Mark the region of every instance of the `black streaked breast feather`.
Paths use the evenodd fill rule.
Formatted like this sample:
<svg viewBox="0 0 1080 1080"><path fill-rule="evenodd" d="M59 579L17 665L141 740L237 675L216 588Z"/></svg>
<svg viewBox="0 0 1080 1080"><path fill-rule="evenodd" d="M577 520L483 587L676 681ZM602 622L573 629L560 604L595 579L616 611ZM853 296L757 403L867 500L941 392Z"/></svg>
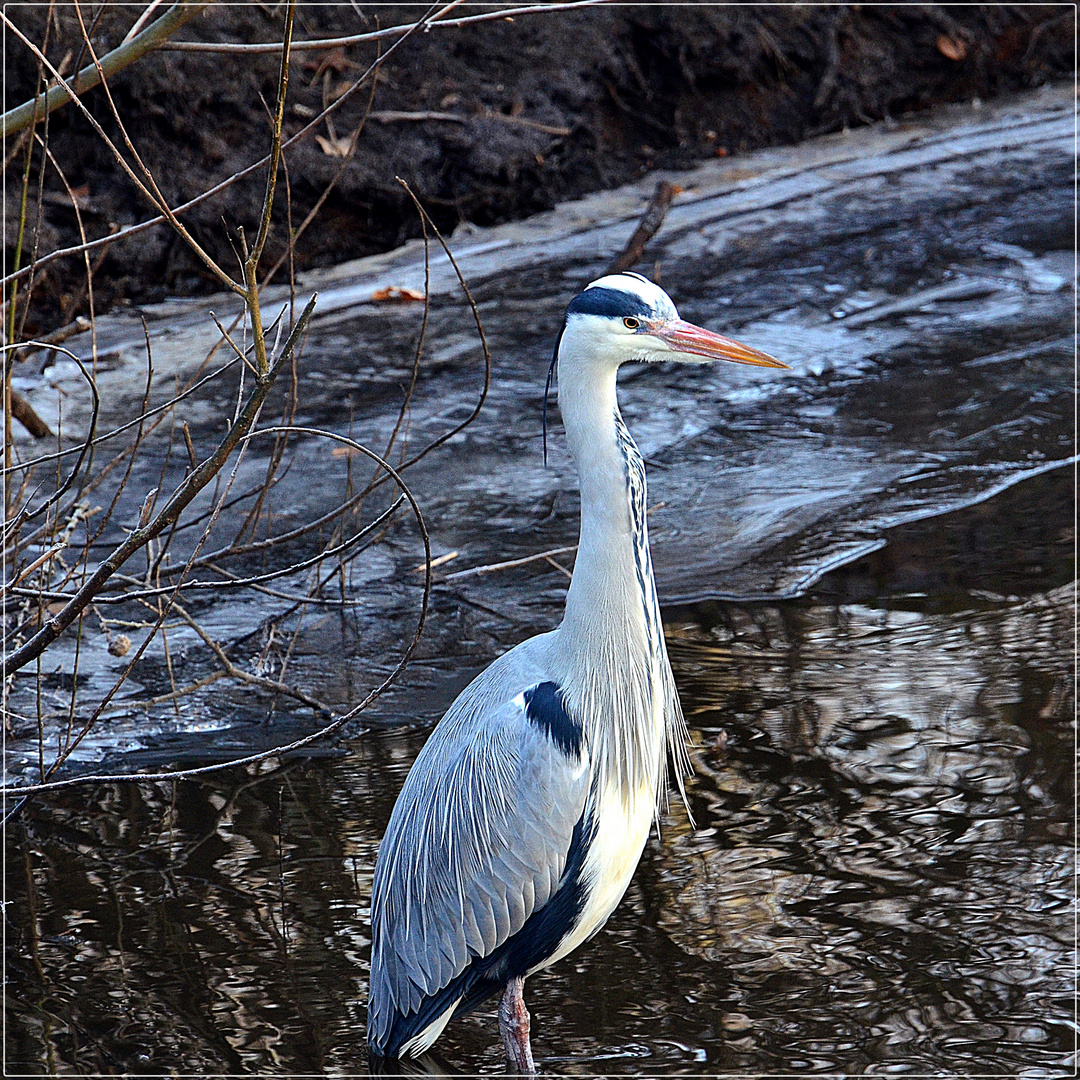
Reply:
<svg viewBox="0 0 1080 1080"><path fill-rule="evenodd" d="M652 652L659 655L662 637L662 620L652 579L652 568L647 529L647 488L645 467L641 455L620 414L616 411L615 418L616 440L622 457L627 488L637 581L642 600L647 634Z"/></svg>

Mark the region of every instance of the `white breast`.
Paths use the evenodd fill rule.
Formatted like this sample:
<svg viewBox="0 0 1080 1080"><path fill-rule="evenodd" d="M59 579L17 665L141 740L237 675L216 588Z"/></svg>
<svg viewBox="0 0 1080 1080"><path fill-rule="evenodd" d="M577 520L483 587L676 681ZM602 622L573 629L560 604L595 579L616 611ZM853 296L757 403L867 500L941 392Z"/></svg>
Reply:
<svg viewBox="0 0 1080 1080"><path fill-rule="evenodd" d="M649 785L644 785L632 794L627 805L615 784L608 784L594 808L596 830L582 869L582 877L586 890L585 906L575 927L563 940L554 954L532 971L545 968L562 958L598 931L605 923L624 895L640 859L655 811L655 796Z"/></svg>
<svg viewBox="0 0 1080 1080"><path fill-rule="evenodd" d="M552 955L529 972L540 970L558 961L601 929L624 895L639 862L657 809L657 789L662 781L666 748L666 716L670 703L667 689L673 681L661 637L659 649L650 649L646 626L646 613L638 603L627 614L629 638L638 637L638 656L625 666L635 672L641 657L649 667L647 675L616 694L618 680L593 686L594 699L584 711L602 717L601 725L594 726L587 743L593 794L587 809L594 831L585 856L580 879L584 887L584 906L576 921ZM618 763L626 763L626 753L613 753L607 724L629 705L631 714L644 717L644 728L634 732L640 740L630 754L637 764L633 778L619 774ZM572 673L567 673L563 683L572 681Z"/></svg>

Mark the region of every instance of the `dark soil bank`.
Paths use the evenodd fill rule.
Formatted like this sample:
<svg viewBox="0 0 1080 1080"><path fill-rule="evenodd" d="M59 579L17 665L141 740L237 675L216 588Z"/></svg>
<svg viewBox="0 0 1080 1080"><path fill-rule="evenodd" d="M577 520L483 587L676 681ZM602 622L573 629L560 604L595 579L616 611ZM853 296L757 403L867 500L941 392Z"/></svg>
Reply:
<svg viewBox="0 0 1080 1080"><path fill-rule="evenodd" d="M416 35L399 46L369 83L287 153L287 173L265 267L271 266L320 199L326 200L296 243L295 267L322 265L394 247L420 230L416 212L395 177L406 179L442 228L466 220L484 225L537 212L571 196L624 182L657 166L678 166L925 108L935 103L983 97L1073 74L1073 6L699 6L623 6L529 16ZM171 205L181 203L259 158L267 145L267 105L274 97L278 57L166 51L150 54L111 80L112 94L140 155ZM31 233L26 248L41 254L79 242L80 224L89 239L152 216L147 206L77 110L69 104L50 116L46 134L55 165L31 161ZM159 227L93 255L95 308L210 290L216 284L171 232ZM347 90L378 54L374 43L295 53L286 125L290 135ZM240 224L252 232L265 178L256 173L184 215L190 230L219 261L231 267L230 230ZM52 262L37 275L27 332L46 332L88 311L84 261L81 257ZM270 42L281 33L281 5L249 4L211 6L176 35L176 41ZM360 4L300 6L296 40L330 37L413 21L426 8ZM87 61L71 6L7 6L8 17L66 73ZM32 97L39 71L30 50L7 32L5 109ZM142 6L105 5L92 37L99 56L119 44ZM5 244L10 268L26 157L9 143ZM119 134L100 89L87 95L86 103L112 136Z"/></svg>

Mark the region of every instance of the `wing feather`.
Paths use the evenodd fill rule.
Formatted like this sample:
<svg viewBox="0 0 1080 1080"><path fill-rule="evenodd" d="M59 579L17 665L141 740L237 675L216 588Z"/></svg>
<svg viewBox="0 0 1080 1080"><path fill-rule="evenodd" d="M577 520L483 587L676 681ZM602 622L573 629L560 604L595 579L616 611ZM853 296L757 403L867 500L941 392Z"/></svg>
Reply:
<svg viewBox="0 0 1080 1080"><path fill-rule="evenodd" d="M554 894L563 872L574 829L585 807L589 772L579 754L568 753L526 716L519 689L494 693L482 685L483 677L469 686L431 736L409 774L393 812L378 858L372 898L372 965L368 1035L378 1045L398 1014L410 1015L478 958L486 957L520 929Z"/></svg>

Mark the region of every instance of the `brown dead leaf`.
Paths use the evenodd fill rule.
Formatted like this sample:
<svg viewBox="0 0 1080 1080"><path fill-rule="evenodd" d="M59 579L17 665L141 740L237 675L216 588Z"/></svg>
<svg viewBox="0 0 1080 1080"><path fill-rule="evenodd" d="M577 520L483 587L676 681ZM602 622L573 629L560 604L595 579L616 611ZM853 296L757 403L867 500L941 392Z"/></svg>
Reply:
<svg viewBox="0 0 1080 1080"><path fill-rule="evenodd" d="M941 34L937 39L936 44L938 51L947 58L953 61L961 61L967 56L968 50L967 43L960 37L945 34Z"/></svg>
<svg viewBox="0 0 1080 1080"><path fill-rule="evenodd" d="M425 294L416 290L404 287L388 287L374 291L371 297L372 302L394 302L398 303L413 302L422 302L426 300Z"/></svg>
<svg viewBox="0 0 1080 1080"><path fill-rule="evenodd" d="M352 139L347 137L326 138L320 135L315 135L316 141L326 156L337 158L345 158L349 156L352 150Z"/></svg>

